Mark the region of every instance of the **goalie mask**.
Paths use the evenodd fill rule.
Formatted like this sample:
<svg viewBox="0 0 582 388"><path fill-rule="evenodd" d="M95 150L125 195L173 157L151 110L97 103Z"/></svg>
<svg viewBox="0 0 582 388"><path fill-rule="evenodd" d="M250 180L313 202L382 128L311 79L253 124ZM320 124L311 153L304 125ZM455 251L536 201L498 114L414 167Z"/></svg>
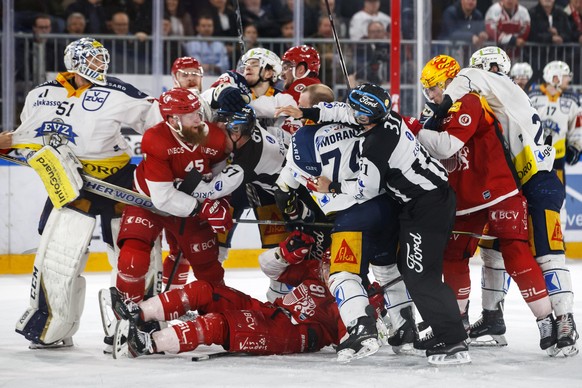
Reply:
<svg viewBox="0 0 582 388"><path fill-rule="evenodd" d="M106 76L110 60L110 56L108 51L101 43L94 39L86 37L70 43L66 48L64 52L64 63L67 70L72 73L78 74L82 77L91 82L98 85L107 85Z"/></svg>
<svg viewBox="0 0 582 388"><path fill-rule="evenodd" d="M174 84L174 87L183 88L195 88L199 91L201 91L202 85L201 85L203 74L203 68L201 63L196 58L190 57L179 57L174 62L171 69L171 73Z"/></svg>
<svg viewBox="0 0 582 388"><path fill-rule="evenodd" d="M569 67L567 63L560 61L554 61L547 63L543 70L543 75L544 81L548 84L553 86L557 88L561 87L566 77L569 83L572 74ZM556 83L555 78L558 78Z"/></svg>
<svg viewBox="0 0 582 388"><path fill-rule="evenodd" d="M199 124L202 123L201 103L198 98L188 90L183 88L177 88L166 91L159 97L159 110L164 120L168 126L182 137L185 137L182 129L182 116L192 113L197 112ZM177 124L177 128L169 122L169 117L173 117Z"/></svg>
<svg viewBox="0 0 582 388"><path fill-rule="evenodd" d="M495 46L488 46L473 53L470 59L470 67L479 68L490 71L492 65L497 65L499 71L505 74L509 74L511 67L511 60L504 50Z"/></svg>
<svg viewBox="0 0 582 388"><path fill-rule="evenodd" d="M384 89L376 84L368 83L363 83L352 90L348 97L348 103L354 111L355 120L361 125L366 125L380 122L389 116L392 102L389 93Z"/></svg>
<svg viewBox="0 0 582 388"><path fill-rule="evenodd" d="M455 59L446 55L438 55L430 60L423 69L421 73L420 81L423 87L423 93L428 101L432 101L429 90L431 89L438 88L443 91L446 89L446 80L453 79L460 72L461 68Z"/></svg>
<svg viewBox="0 0 582 388"><path fill-rule="evenodd" d="M304 76L305 77L309 75L315 77L319 74L320 68L320 57L316 49L307 45L302 45L293 47L287 50L282 57L282 61L290 63L293 68L293 76L296 80L295 68L303 62L308 70Z"/></svg>
<svg viewBox="0 0 582 388"><path fill-rule="evenodd" d="M278 79L282 72L282 68L281 59L273 52L267 49L261 48L255 48L246 52L242 58L241 62L245 67L248 61L254 59L258 60L259 68L259 80L269 81L273 83L277 82ZM264 79L264 73L265 69L269 69L273 71L272 77L268 79Z"/></svg>

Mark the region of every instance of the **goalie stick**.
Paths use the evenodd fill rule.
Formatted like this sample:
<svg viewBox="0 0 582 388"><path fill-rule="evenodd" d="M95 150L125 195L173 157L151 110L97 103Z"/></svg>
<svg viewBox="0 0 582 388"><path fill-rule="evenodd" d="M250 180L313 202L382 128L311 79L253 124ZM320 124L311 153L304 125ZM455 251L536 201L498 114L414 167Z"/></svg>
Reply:
<svg viewBox="0 0 582 388"><path fill-rule="evenodd" d="M149 210L157 214L164 215L169 215L157 209L156 209L149 197L126 188L109 183L91 176L83 172L80 173L84 183L83 190L90 192L115 201L130 205L141 207ZM8 155L0 154L0 159L22 166L30 167L30 165L24 160L14 157Z"/></svg>

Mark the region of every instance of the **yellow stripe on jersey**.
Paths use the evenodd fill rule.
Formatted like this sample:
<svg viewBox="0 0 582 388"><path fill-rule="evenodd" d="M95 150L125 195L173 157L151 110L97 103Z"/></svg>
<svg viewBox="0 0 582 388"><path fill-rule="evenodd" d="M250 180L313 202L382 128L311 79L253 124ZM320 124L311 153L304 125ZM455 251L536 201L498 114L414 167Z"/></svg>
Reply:
<svg viewBox="0 0 582 388"><path fill-rule="evenodd" d="M331 260L330 273L334 273L344 271L356 274L360 274L360 269L362 258L362 233L360 232L348 231L350 232L340 232L331 234Z"/></svg>
<svg viewBox="0 0 582 388"><path fill-rule="evenodd" d="M263 247L274 246L285 239L289 234L284 225L259 225L261 240ZM269 220L282 221L283 217L277 206L273 204L259 207L256 208L257 216L259 220Z"/></svg>
<svg viewBox="0 0 582 388"><path fill-rule="evenodd" d="M556 150L556 154L555 159L560 159L566 156L566 139L564 138L557 141L553 144L552 145Z"/></svg>
<svg viewBox="0 0 582 388"><path fill-rule="evenodd" d="M130 156L126 153L121 155L105 159L99 160L81 160L83 167L83 171L88 174L94 177L99 179L103 179L108 177L114 174L118 171L123 167L128 164L130 160Z"/></svg>

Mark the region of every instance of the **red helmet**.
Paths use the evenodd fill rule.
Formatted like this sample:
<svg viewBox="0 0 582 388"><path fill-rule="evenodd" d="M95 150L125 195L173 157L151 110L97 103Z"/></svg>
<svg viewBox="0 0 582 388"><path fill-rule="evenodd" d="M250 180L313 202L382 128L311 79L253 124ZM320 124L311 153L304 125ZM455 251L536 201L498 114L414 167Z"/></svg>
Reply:
<svg viewBox="0 0 582 388"><path fill-rule="evenodd" d="M192 93L189 90L181 88L174 88L163 93L159 99L159 110L165 121L168 115L180 115L195 112L201 108L201 104L198 98Z"/></svg>
<svg viewBox="0 0 582 388"><path fill-rule="evenodd" d="M320 57L316 49L310 46L306 45L302 45L298 46L295 46L287 50L282 57L282 61L286 61L291 62L296 66L303 62L306 64L308 70L316 75L320 74L319 73L320 67Z"/></svg>
<svg viewBox="0 0 582 388"><path fill-rule="evenodd" d="M192 68L196 69L196 75L203 76L203 69L202 65L196 58L190 57L178 57L174 62L172 66L171 71L172 75L175 75L178 71L183 69Z"/></svg>

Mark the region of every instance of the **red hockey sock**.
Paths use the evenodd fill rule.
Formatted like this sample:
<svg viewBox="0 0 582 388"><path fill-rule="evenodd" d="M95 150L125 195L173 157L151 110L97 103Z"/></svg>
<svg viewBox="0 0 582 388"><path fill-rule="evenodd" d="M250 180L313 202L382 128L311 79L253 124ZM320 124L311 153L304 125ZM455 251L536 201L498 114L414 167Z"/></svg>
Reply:
<svg viewBox="0 0 582 388"><path fill-rule="evenodd" d="M128 298L137 303L143 299L145 284L145 276L149 268L150 260L150 246L145 242L138 240L131 239L125 241L120 251L118 262L118 273L116 281L116 287Z"/></svg>
<svg viewBox="0 0 582 388"><path fill-rule="evenodd" d="M519 240L503 240L499 240L500 247L504 260L506 270L518 286L525 301L528 303L541 299L548 296L545 282L540 268L532 255L527 242Z"/></svg>
<svg viewBox="0 0 582 388"><path fill-rule="evenodd" d="M187 282L190 266L189 262L182 257L179 263L175 274L172 280L172 287L177 287L185 285ZM163 263L163 283L167 284L175 262L175 255L171 254L166 257Z"/></svg>
<svg viewBox="0 0 582 388"><path fill-rule="evenodd" d="M228 325L226 320L222 314L211 313L200 317L193 321L181 323L172 327L175 331L180 343L180 352L185 352L195 350L199 344L211 345L215 344L224 346L228 337Z"/></svg>

